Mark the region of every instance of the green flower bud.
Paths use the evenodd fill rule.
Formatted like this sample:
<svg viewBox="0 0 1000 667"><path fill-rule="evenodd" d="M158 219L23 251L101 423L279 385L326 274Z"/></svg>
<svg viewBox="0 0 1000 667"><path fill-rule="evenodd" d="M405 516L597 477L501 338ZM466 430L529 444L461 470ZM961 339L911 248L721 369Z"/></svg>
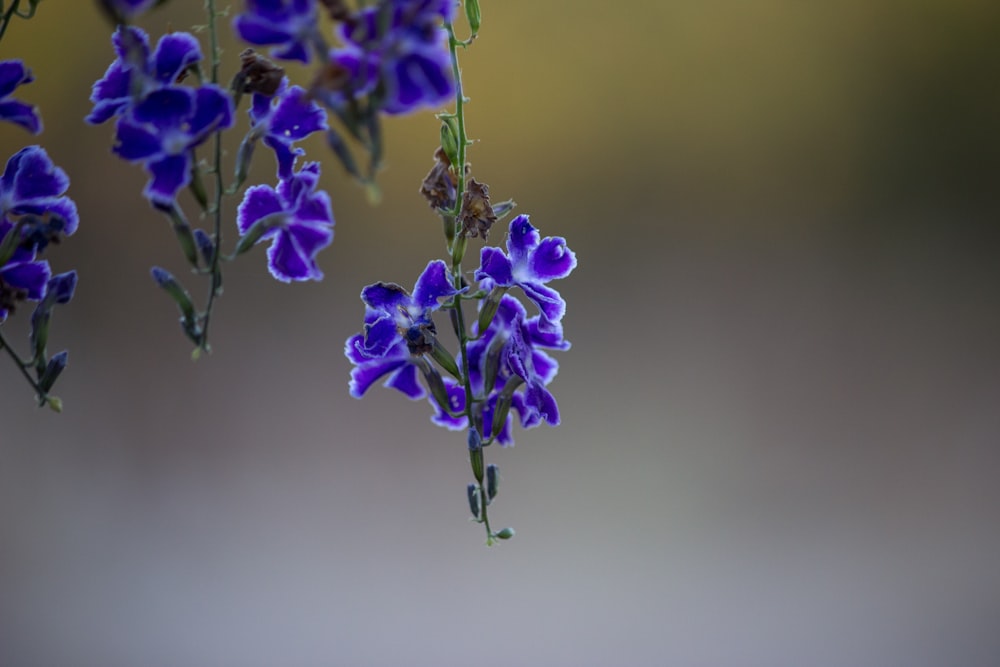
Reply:
<svg viewBox="0 0 1000 667"><path fill-rule="evenodd" d="M480 28L481 22L481 12L478 0L465 0L465 12L471 31L473 37L475 37Z"/></svg>
<svg viewBox="0 0 1000 667"><path fill-rule="evenodd" d="M515 530L511 527L506 527L494 534L494 537L501 540L506 540L512 538L515 534Z"/></svg>

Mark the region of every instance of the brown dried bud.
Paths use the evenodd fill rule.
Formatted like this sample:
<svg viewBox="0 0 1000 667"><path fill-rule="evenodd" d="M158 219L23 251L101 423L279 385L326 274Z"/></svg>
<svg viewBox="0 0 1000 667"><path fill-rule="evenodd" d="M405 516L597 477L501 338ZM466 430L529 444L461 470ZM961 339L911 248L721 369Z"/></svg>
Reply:
<svg viewBox="0 0 1000 667"><path fill-rule="evenodd" d="M480 236L485 240L488 236L490 228L497 219L489 200L489 187L485 184L481 184L473 178L469 178L462 200L462 206L457 220L462 226L461 235L473 237Z"/></svg>
<svg viewBox="0 0 1000 667"><path fill-rule="evenodd" d="M279 88L284 75L284 70L266 58L258 54L252 49L248 48L240 54L241 70L237 77L242 83L241 92L248 93L258 93L268 96L273 96Z"/></svg>
<svg viewBox="0 0 1000 667"><path fill-rule="evenodd" d="M436 162L421 184L420 192L428 201L431 207L435 209L441 209L449 211L454 208L457 183L457 178L452 169L447 156L442 148L438 148L434 155Z"/></svg>
<svg viewBox="0 0 1000 667"><path fill-rule="evenodd" d="M352 17L345 0L319 0L319 3L326 8L331 19L335 21L346 21Z"/></svg>
<svg viewBox="0 0 1000 667"><path fill-rule="evenodd" d="M346 89L350 83L351 73L347 68L334 62L327 62L317 69L316 74L309 88L310 96L321 99L326 98L328 94Z"/></svg>

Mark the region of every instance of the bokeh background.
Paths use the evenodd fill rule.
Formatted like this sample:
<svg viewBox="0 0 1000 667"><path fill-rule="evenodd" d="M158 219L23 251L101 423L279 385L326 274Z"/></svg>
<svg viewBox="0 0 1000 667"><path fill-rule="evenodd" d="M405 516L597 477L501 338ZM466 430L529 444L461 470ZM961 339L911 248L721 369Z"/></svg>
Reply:
<svg viewBox="0 0 1000 667"><path fill-rule="evenodd" d="M192 363L172 305L147 276L153 263L185 275L168 226L139 195L146 175L110 155L111 126L85 126L90 86L111 61L110 32L90 2L42 3L34 21L14 23L0 48L0 58L24 57L38 78L17 95L40 105L47 129L36 141L12 125L0 130L0 155L39 140L69 174L82 217L81 231L49 255L55 269L80 272L77 298L56 314L51 349L71 348L71 364L58 387L64 414L35 409L29 389L5 358L0 366L0 665L7 667L414 665L993 666L1000 658L1000 7L992 0L802 2L794 0L598 3L483 0L484 32L464 57L473 168L497 199L514 197L544 234L566 236L581 265L559 288L569 302L566 335L574 343L552 388L562 407L562 426L518 433L515 449L487 451L504 476L493 520L518 529L514 541L486 549L480 527L468 522L464 488L470 477L463 438L429 424L430 407L379 387L361 402L348 397L343 341L361 325L360 287L380 279L410 284L427 261L443 252L438 223L416 192L435 146L438 128L430 113L390 121L383 203L373 207L316 142L337 218L336 241L321 257L323 283L287 286L269 278L261 249L231 266L213 324L214 354ZM174 1L141 22L154 34L205 23L200 2ZM226 27L227 76L240 49ZM268 181L274 168L261 151L254 175Z"/></svg>

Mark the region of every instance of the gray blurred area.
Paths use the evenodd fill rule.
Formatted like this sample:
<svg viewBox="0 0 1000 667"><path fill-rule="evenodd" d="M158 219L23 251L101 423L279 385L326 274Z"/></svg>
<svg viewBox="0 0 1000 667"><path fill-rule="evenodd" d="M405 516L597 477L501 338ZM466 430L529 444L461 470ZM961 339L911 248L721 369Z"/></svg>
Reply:
<svg viewBox="0 0 1000 667"><path fill-rule="evenodd" d="M389 121L382 204L372 207L316 141L306 147L320 157L337 218L336 241L321 257L323 283L288 286L271 280L260 249L231 266L213 325L214 354L193 363L173 306L148 278L148 266L159 263L184 276L200 299L205 286L185 274L168 225L139 195L146 175L109 154L113 128L84 125L89 87L111 62L110 33L90 3L41 3L36 20L12 25L0 58L25 57L38 79L17 95L40 105L47 129L39 139L69 175L82 218L80 232L50 254L55 269L81 273L76 300L56 313L51 348L70 347L70 365L58 387L65 413L35 410L26 384L0 359L0 663L3 667L460 666L994 667L1000 656L1000 6L988 0L802 2L790 0L602 3L483 1L483 33L464 57L473 170L499 200L513 196L543 234L566 236L581 264L559 287L569 303L560 373L553 386L564 424L515 434L517 447L486 452L504 474L493 520L518 529L514 541L486 549L480 527L469 522L464 488L470 477L463 437L429 424L430 407L379 387L361 402L348 397L343 342L362 325L361 286L381 279L410 285L427 261L444 253L438 223L416 192L438 140L431 113ZM142 22L153 34L205 22L200 2L174 1ZM13 126L0 128L0 156L8 156L32 138ZM253 177L269 181L274 168L262 150ZM227 75L240 49L226 30Z"/></svg>

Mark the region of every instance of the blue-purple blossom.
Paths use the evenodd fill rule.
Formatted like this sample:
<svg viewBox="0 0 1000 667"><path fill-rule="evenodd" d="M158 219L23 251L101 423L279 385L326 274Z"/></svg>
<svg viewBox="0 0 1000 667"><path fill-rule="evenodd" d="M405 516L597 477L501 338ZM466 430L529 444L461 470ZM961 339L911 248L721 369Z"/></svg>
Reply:
<svg viewBox="0 0 1000 667"><path fill-rule="evenodd" d="M294 143L317 131L325 131L327 127L326 114L319 105L308 97L306 91L298 85L288 87L287 77L282 82L276 94L272 96L256 93L252 96L252 102L249 114L252 125L251 132L263 138L264 143L274 150L278 166L278 175L282 180L291 177L296 157L306 153L303 149L294 147Z"/></svg>
<svg viewBox="0 0 1000 667"><path fill-rule="evenodd" d="M432 260L417 280L412 295L398 284L381 282L366 286L360 296L368 308L366 316L364 338L357 352L367 358L378 358L386 356L402 340L414 351L424 340L425 332L433 333L434 327L431 317L432 313L440 308L443 301L464 291L455 289L446 265L442 260Z"/></svg>
<svg viewBox="0 0 1000 667"><path fill-rule="evenodd" d="M274 240L267 252L269 270L276 279L284 282L322 279L323 274L316 264L316 254L332 242L334 221L330 199L325 191L316 191L320 173L319 164L314 162L305 164L300 171L280 181L277 190L266 185L259 185L248 188L237 212L237 222L241 234L247 234L255 223L269 221L268 228L260 238Z"/></svg>
<svg viewBox="0 0 1000 667"><path fill-rule="evenodd" d="M9 312L13 311L18 303L25 300L37 301L41 299L51 272L47 261L35 259L35 252L19 246L7 261L0 264L0 323L5 320ZM15 233L13 225L5 220L0 219L0 244L9 233Z"/></svg>
<svg viewBox="0 0 1000 667"><path fill-rule="evenodd" d="M349 386L350 396L360 399L372 385L383 377L388 376L383 386L396 389L412 400L420 399L426 396L426 392L418 379L418 370L406 343L402 338L397 339L383 356L373 358L363 354L365 338L364 333L355 335L348 339L345 345L345 355L353 364ZM379 317L378 312L369 310L370 318L366 316L366 323L369 319L373 321Z"/></svg>
<svg viewBox="0 0 1000 667"><path fill-rule="evenodd" d="M543 316L540 325L542 329L551 329L564 317L566 305L559 293L544 285L552 280L566 277L576 267L577 261L575 255L566 245L565 239L561 237L547 237L541 239L539 233L530 223L527 215L520 215L511 220L507 242L507 253L496 247L484 247L481 252L481 268L476 271L475 276L485 290L495 286L505 288L519 286L526 296L537 305Z"/></svg>
<svg viewBox="0 0 1000 667"><path fill-rule="evenodd" d="M117 125L114 152L127 161L141 162L152 177L144 189L144 195L156 206L171 207L178 192L190 183L193 163L192 149L205 141L213 132L230 127L233 121L232 102L224 90L214 84L207 84L197 89L178 87L161 88L150 93L133 107L130 114L121 118Z"/></svg>
<svg viewBox="0 0 1000 667"><path fill-rule="evenodd" d="M0 221L12 222L14 218L27 217L22 233L23 237L34 239L34 230L40 227L69 236L76 231L79 219L75 203L64 194L69 186L69 179L65 172L53 163L44 149L39 146L28 146L19 151L9 159L0 181ZM29 243L33 250L44 244L39 238Z"/></svg>
<svg viewBox="0 0 1000 667"><path fill-rule="evenodd" d="M364 9L339 32L345 46L330 51L331 62L346 71L350 82L345 92L355 96L368 94L380 87L379 97L381 110L390 114L405 114L424 107L435 107L449 100L455 92L447 34L441 25L442 20L451 20L456 3L444 0L392 0Z"/></svg>
<svg viewBox="0 0 1000 667"><path fill-rule="evenodd" d="M32 82L34 78L29 70L20 59L0 61L0 120L11 122L20 125L33 134L39 134L42 130L42 123L36 108L32 105L10 98L10 96L18 86Z"/></svg>
<svg viewBox="0 0 1000 667"><path fill-rule="evenodd" d="M151 54L148 35L140 28L129 26L116 31L112 39L117 58L109 67L104 76L94 84L90 98L95 106L85 120L91 124L100 124L114 117L125 114L130 107L155 90L174 84L183 73L202 59L199 42L190 33L176 32L165 35L158 41L155 51Z"/></svg>
<svg viewBox="0 0 1000 667"><path fill-rule="evenodd" d="M310 59L309 51L311 43L321 43L317 31L317 0L246 0L244 12L236 16L233 22L233 28L240 38L249 43L260 46L272 46L271 55L276 58L300 61L307 64Z"/></svg>

